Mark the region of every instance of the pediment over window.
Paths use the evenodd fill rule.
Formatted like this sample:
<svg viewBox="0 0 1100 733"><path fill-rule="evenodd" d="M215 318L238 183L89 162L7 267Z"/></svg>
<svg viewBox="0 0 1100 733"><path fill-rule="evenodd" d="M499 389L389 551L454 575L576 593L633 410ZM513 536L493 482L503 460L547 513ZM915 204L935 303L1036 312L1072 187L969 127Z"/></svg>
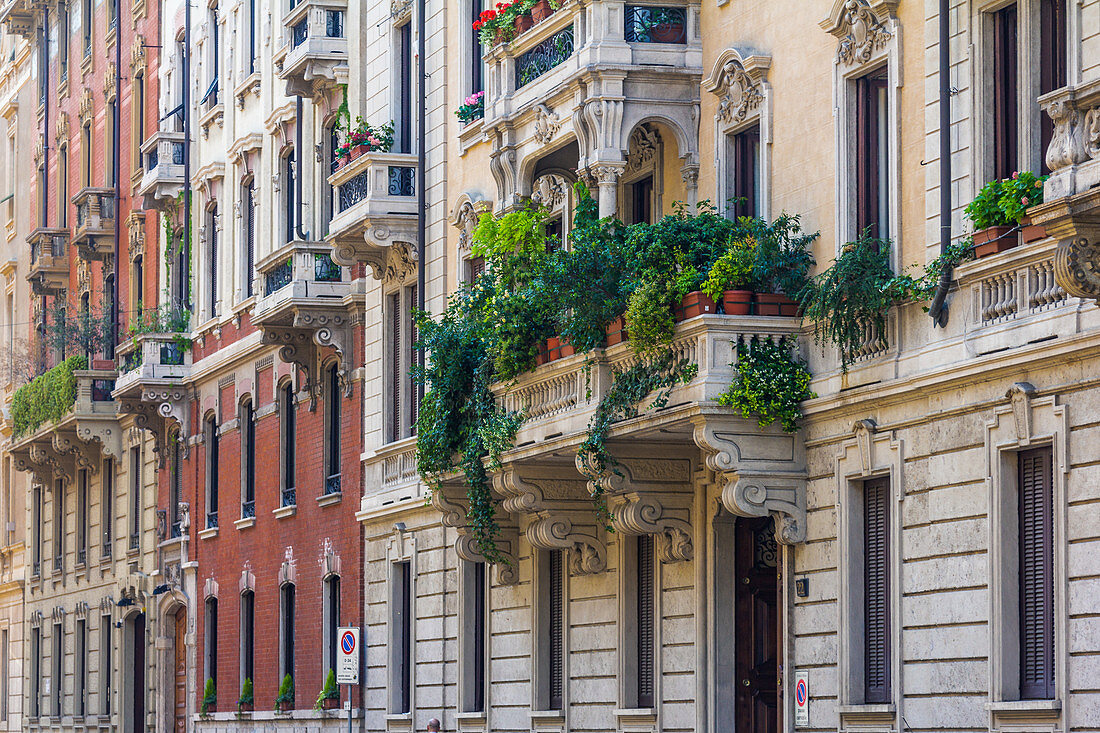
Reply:
<svg viewBox="0 0 1100 733"><path fill-rule="evenodd" d="M710 73L703 81L704 88L719 97L718 119L725 124L736 124L758 114L764 102L767 71L771 64L771 57L760 55L745 55L732 48L724 51L718 56Z"/></svg>
<svg viewBox="0 0 1100 733"><path fill-rule="evenodd" d="M884 51L888 43L897 33L895 11L899 0L834 0L830 14L819 24L823 29L839 39L837 61L843 65L858 66L869 61L880 52Z"/></svg>

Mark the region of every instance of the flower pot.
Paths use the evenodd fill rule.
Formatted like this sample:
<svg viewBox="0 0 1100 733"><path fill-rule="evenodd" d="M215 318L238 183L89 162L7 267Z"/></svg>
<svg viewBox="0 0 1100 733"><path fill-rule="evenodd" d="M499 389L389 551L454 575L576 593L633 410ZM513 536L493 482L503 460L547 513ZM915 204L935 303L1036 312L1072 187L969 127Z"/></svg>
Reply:
<svg viewBox="0 0 1100 733"><path fill-rule="evenodd" d="M716 305L714 301L708 297L701 291L694 291L685 295L681 303L675 310L675 320L680 321L695 317L707 313L712 314L716 313Z"/></svg>
<svg viewBox="0 0 1100 733"><path fill-rule="evenodd" d="M346 165L351 161L350 152L345 154L340 157L338 167L342 167Z"/></svg>
<svg viewBox="0 0 1100 733"><path fill-rule="evenodd" d="M979 258L995 254L1015 247L1019 242L1019 237L1017 233L1010 234L1013 228L1009 226L997 226L974 232L973 240L975 256Z"/></svg>
<svg viewBox="0 0 1100 733"><path fill-rule="evenodd" d="M756 315L771 316L796 317L798 314L798 304L794 301L786 296L781 294L769 293L759 293L755 295Z"/></svg>
<svg viewBox="0 0 1100 733"><path fill-rule="evenodd" d="M114 360L104 359L91 359L91 368L97 370L112 370L116 368L116 364Z"/></svg>
<svg viewBox="0 0 1100 733"><path fill-rule="evenodd" d="M338 709L340 702L339 698L326 698L322 700L322 709L329 710Z"/></svg>
<svg viewBox="0 0 1100 733"><path fill-rule="evenodd" d="M551 6L548 0L539 0L531 9L530 13L534 23L536 24L540 23L554 13L554 10Z"/></svg>
<svg viewBox="0 0 1100 733"><path fill-rule="evenodd" d="M629 334L628 334L624 317L620 316L609 323L606 327L607 341L607 345L610 346L620 343L629 339Z"/></svg>
<svg viewBox="0 0 1100 733"><path fill-rule="evenodd" d="M351 148L349 158L353 160L368 152L369 150L369 146L365 144L361 144Z"/></svg>
<svg viewBox="0 0 1100 733"><path fill-rule="evenodd" d="M495 33L494 40L494 45L499 45L505 42L505 36L503 28L497 28Z"/></svg>
<svg viewBox="0 0 1100 733"><path fill-rule="evenodd" d="M1034 225L1029 217L1025 217L1020 223L1021 227L1020 236L1022 243L1027 244L1047 237L1046 227L1043 225Z"/></svg>
<svg viewBox="0 0 1100 733"><path fill-rule="evenodd" d="M652 42L659 43L685 43L685 27L683 23L660 23L649 29L649 35Z"/></svg>
<svg viewBox="0 0 1100 733"><path fill-rule="evenodd" d="M538 345L538 349L536 355L536 365L539 366L546 364L550 361L550 356L547 342L543 342Z"/></svg>
<svg viewBox="0 0 1100 733"><path fill-rule="evenodd" d="M753 293L747 290L725 290L722 296L722 307L725 314L730 315L749 315L751 312Z"/></svg>
<svg viewBox="0 0 1100 733"><path fill-rule="evenodd" d="M574 347L566 340L564 340L559 337L551 337L546 340L547 360L551 362L559 359L574 355L575 351Z"/></svg>
<svg viewBox="0 0 1100 733"><path fill-rule="evenodd" d="M277 702L275 708L276 706L276 712L283 713L288 713L292 711L293 707L293 702Z"/></svg>
<svg viewBox="0 0 1100 733"><path fill-rule="evenodd" d="M530 15L525 14L516 18L514 25L515 33L517 37L534 26L534 21Z"/></svg>
<svg viewBox="0 0 1100 733"><path fill-rule="evenodd" d="M238 702L238 713L251 713L254 707L254 703L250 702L246 703L242 702Z"/></svg>

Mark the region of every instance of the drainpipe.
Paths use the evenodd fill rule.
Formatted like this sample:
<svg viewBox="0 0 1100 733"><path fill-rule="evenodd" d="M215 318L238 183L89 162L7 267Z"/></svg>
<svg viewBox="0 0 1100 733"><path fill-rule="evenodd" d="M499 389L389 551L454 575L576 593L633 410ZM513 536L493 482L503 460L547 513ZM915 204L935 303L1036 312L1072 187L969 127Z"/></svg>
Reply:
<svg viewBox="0 0 1100 733"><path fill-rule="evenodd" d="M40 68L43 103L43 171L42 181L44 185L48 177L49 125L49 103L50 99L49 90L49 38L48 9L43 11L42 40L44 54L40 54L40 60L45 57L45 68ZM40 209L37 214L43 227L48 226L48 212L47 193L44 189L40 194ZM40 298L41 311L44 323L47 319L47 297L43 294ZM49 355L43 349L38 352L45 355L44 362L38 366L44 371L46 366L49 362ZM43 250L40 242L39 257L43 256Z"/></svg>
<svg viewBox="0 0 1100 733"><path fill-rule="evenodd" d="M120 107L122 75L121 70L122 57L121 52L121 0L114 0L116 24L115 60L116 64L115 86L116 94L116 111L113 122L112 138L116 143L113 150L114 204L114 241L113 264L114 274L111 298L112 317L111 330L111 356L114 357L115 348L119 341L120 299L120 276L119 272L120 264L121 212L121 182L120 145L116 144L120 139ZM143 294L139 293L134 302L140 302ZM137 114L143 114L144 110L137 110ZM144 141L138 141L139 148Z"/></svg>
<svg viewBox="0 0 1100 733"><path fill-rule="evenodd" d="M940 125L939 138L940 148L939 152L940 176L939 188L940 196L940 253L945 255L951 243L951 186L952 176L950 130L950 103L951 89L949 77L950 68L949 47L949 0L939 0L939 105ZM952 278L952 267L944 267L929 308L929 313L936 326L946 327L949 313L946 299Z"/></svg>
<svg viewBox="0 0 1100 733"><path fill-rule="evenodd" d="M421 311L425 311L426 295L426 248L425 244L426 228L426 188L425 184L426 162L426 123L425 119L426 73L425 66L426 44L426 0L417 0L417 48L418 58L417 131L417 161L416 184L417 208L417 308ZM423 369L425 362L424 348L418 348L417 353L418 366ZM422 381L417 386L418 406L423 397L424 388Z"/></svg>
<svg viewBox="0 0 1100 733"><path fill-rule="evenodd" d="M302 231L303 207L302 193L305 157L303 147L303 103L301 95L296 95L295 99L296 111L295 109L296 123L295 161L297 168L295 178L295 234L301 241L309 241L309 234Z"/></svg>
<svg viewBox="0 0 1100 733"><path fill-rule="evenodd" d="M192 36L191 19L191 1L185 1L185 39L182 57L183 94L182 98L184 126L183 156L184 160L184 237L180 245L181 249L186 248L186 255L184 259L188 264L186 273L180 273L180 277L186 276L187 280L180 283L181 293L180 309L190 310L191 305L189 301L190 290L189 283L190 277L191 207L191 116L190 87L191 83L190 68Z"/></svg>

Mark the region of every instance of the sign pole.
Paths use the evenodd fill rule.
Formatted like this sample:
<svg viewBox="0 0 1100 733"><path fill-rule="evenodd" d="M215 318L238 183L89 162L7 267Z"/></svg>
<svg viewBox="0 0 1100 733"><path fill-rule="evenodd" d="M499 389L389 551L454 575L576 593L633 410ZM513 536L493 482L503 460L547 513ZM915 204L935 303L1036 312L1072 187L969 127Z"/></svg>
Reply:
<svg viewBox="0 0 1100 733"><path fill-rule="evenodd" d="M356 627L338 627L337 634L339 641L337 653L337 668L336 673L337 683L345 685L347 694L348 726L348 733L353 733L352 688L359 683L359 673L361 653L360 646L360 629Z"/></svg>
<svg viewBox="0 0 1100 733"><path fill-rule="evenodd" d="M352 685L346 685L347 695L348 719L348 733L352 733L353 728L352 709Z"/></svg>

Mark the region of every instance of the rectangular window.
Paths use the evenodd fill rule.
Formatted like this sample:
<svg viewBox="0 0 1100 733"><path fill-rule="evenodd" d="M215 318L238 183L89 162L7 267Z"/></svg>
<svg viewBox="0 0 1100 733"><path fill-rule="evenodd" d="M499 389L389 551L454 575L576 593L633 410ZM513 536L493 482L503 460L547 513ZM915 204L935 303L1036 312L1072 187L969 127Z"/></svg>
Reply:
<svg viewBox="0 0 1100 733"><path fill-rule="evenodd" d="M92 162L92 134L90 123L82 126L81 139L81 182L84 187L90 186Z"/></svg>
<svg viewBox="0 0 1100 733"><path fill-rule="evenodd" d="M397 29L397 69L399 74L398 95L397 123L395 152L412 153L412 118L413 114L412 95L414 66L412 61L413 55L412 46L413 42L412 23L408 21Z"/></svg>
<svg viewBox="0 0 1100 733"><path fill-rule="evenodd" d="M241 450L242 456L241 464L242 468L242 517L254 516L255 503L255 471L256 467L255 414L251 400L242 405L240 418L242 446Z"/></svg>
<svg viewBox="0 0 1100 733"><path fill-rule="evenodd" d="M45 105L49 94L49 40L48 25L39 26L38 33L38 48L39 100L39 105Z"/></svg>
<svg viewBox="0 0 1100 733"><path fill-rule="evenodd" d="M32 492L32 526L34 534L32 556L32 575L38 577L41 573L41 566L43 554L43 519L42 515L43 491L41 485L35 485Z"/></svg>
<svg viewBox="0 0 1100 733"><path fill-rule="evenodd" d="M295 232L297 220L296 195L296 164L295 151L291 150L283 159L283 167L285 187L283 194L284 203L285 237L285 242L292 242L295 238Z"/></svg>
<svg viewBox="0 0 1100 733"><path fill-rule="evenodd" d="M83 46L82 50L85 58L89 58L91 56L93 45L94 0L83 0L82 5L82 15L81 20L82 24ZM113 2L108 0L108 15L113 17ZM111 27L109 19L108 24Z"/></svg>
<svg viewBox="0 0 1100 733"><path fill-rule="evenodd" d="M180 518L180 503L182 499L182 449L180 443L182 439L177 431L170 453L169 502L167 509L171 537L179 537L181 533Z"/></svg>
<svg viewBox="0 0 1100 733"><path fill-rule="evenodd" d="M204 671L206 680L212 680L217 688L218 613L218 601L216 597L208 597L205 602L204 633Z"/></svg>
<svg viewBox="0 0 1100 733"><path fill-rule="evenodd" d="M461 566L463 584L461 634L463 674L461 712L485 712L486 667L487 601L488 592L486 563L464 561Z"/></svg>
<svg viewBox="0 0 1100 733"><path fill-rule="evenodd" d="M325 467L326 477L324 491L325 495L341 492L341 457L340 453L341 433L341 403L342 393L340 382L338 366L334 363L327 368L325 375L325 390L326 394L325 407Z"/></svg>
<svg viewBox="0 0 1100 733"><path fill-rule="evenodd" d="M1061 88L1068 83L1068 40L1066 18L1066 0L1040 0L1040 41L1039 45L1040 81L1039 93L1042 95ZM1053 136L1053 122L1048 114L1041 113L1041 147L1040 151L1041 170L1044 175L1051 172L1045 160L1047 151Z"/></svg>
<svg viewBox="0 0 1100 733"><path fill-rule="evenodd" d="M655 578L653 546L653 538L650 534L637 537L636 564L636 585L637 653L637 708L655 708L654 691L654 674Z"/></svg>
<svg viewBox="0 0 1100 733"><path fill-rule="evenodd" d="M77 497L76 518L76 564L85 564L87 559L87 528L88 518L87 514L88 502L88 473L86 469L81 469L78 475Z"/></svg>
<svg viewBox="0 0 1100 733"><path fill-rule="evenodd" d="M337 662L338 632L340 613L340 578L336 575L330 575L323 581L324 591L324 612L325 624L324 628L325 640L325 662L327 670L335 670Z"/></svg>
<svg viewBox="0 0 1100 733"><path fill-rule="evenodd" d="M248 47L249 51L248 58L248 72L250 75L256 71L256 38L257 34L256 29L257 19L256 4L256 0L249 0L248 19Z"/></svg>
<svg viewBox="0 0 1100 733"><path fill-rule="evenodd" d="M631 184L631 223L653 223L653 217L654 180L651 175Z"/></svg>
<svg viewBox="0 0 1100 733"><path fill-rule="evenodd" d="M141 456L140 447L135 446L130 449L130 505L129 510L130 518L129 545L130 549L138 549L141 526L141 487L140 472ZM170 471L173 476L177 473L179 469L177 461L178 451L173 448ZM176 482L170 480L170 487Z"/></svg>
<svg viewBox="0 0 1100 733"><path fill-rule="evenodd" d="M547 646L549 653L549 666L547 679L549 710L562 710L563 706L564 621L563 550L549 552L548 565L549 574L548 583L548 613Z"/></svg>
<svg viewBox="0 0 1100 733"><path fill-rule="evenodd" d="M30 640L29 665L30 669L29 681L30 713L32 718L41 717L41 690L40 685L42 668L41 649L41 628L34 625L31 629Z"/></svg>
<svg viewBox="0 0 1100 733"><path fill-rule="evenodd" d="M295 584L287 582L283 584L280 590L281 651L280 656L280 679L289 674L293 679L295 667L295 643L294 639L295 631Z"/></svg>
<svg viewBox="0 0 1100 733"><path fill-rule="evenodd" d="M240 636L241 652L240 661L242 685L244 679L254 679L254 592L246 589L240 596Z"/></svg>
<svg viewBox="0 0 1100 733"><path fill-rule="evenodd" d="M889 602L890 582L888 560L889 556L888 517L889 479L883 478L865 482L863 487L864 559L863 587L864 597L864 674L866 703L890 703L890 685Z"/></svg>
<svg viewBox="0 0 1100 733"><path fill-rule="evenodd" d="M416 334L412 314L418 303L417 285L410 285L388 295L390 350L390 401L389 436L391 441L401 440L415 435L417 414L416 387L410 375L412 369L416 362Z"/></svg>
<svg viewBox="0 0 1100 733"><path fill-rule="evenodd" d="M63 145L59 148L58 157L58 187L57 216L58 226L63 228L68 226L68 210L69 206L68 185L69 168L68 167L68 147Z"/></svg>
<svg viewBox="0 0 1100 733"><path fill-rule="evenodd" d="M470 95L484 90L484 63L483 58L484 52L478 31L470 31L471 40L470 79ZM482 0L471 0L470 4L471 12L470 19L471 25L478 20L483 8Z"/></svg>
<svg viewBox="0 0 1100 733"><path fill-rule="evenodd" d="M205 421L206 467L205 481L206 487L206 528L216 528L218 524L219 457L219 432L216 417L212 416Z"/></svg>
<svg viewBox="0 0 1100 733"><path fill-rule="evenodd" d="M54 573L62 573L65 550L64 543L65 534L64 519L65 490L64 484L61 480L57 480L54 487L53 498L53 525L52 523L54 554Z"/></svg>
<svg viewBox="0 0 1100 733"><path fill-rule="evenodd" d="M60 717L62 713L62 695L64 679L64 649L63 626L58 622L53 625L52 650L51 698L51 711L54 717Z"/></svg>
<svg viewBox="0 0 1100 733"><path fill-rule="evenodd" d="M390 658L391 690L391 713L398 714L411 712L412 625L413 621L411 605L411 570L409 561L393 563L391 570L391 654Z"/></svg>
<svg viewBox="0 0 1100 733"><path fill-rule="evenodd" d="M99 678L101 715L110 715L112 708L112 674L113 670L112 649L113 644L112 635L112 623L110 614L105 614L101 617L100 626L99 669Z"/></svg>
<svg viewBox="0 0 1100 733"><path fill-rule="evenodd" d="M485 271L486 264L484 257L473 257L465 261L465 266L466 282L471 284L477 280Z"/></svg>
<svg viewBox="0 0 1100 733"><path fill-rule="evenodd" d="M117 17L115 3L109 1L106 3L107 7L107 25L108 31L114 31L117 27ZM85 0L88 9L92 7L92 0ZM83 17L88 18L92 18L91 10L89 10L87 14ZM86 47L86 53L90 53L90 42Z"/></svg>
<svg viewBox="0 0 1100 733"><path fill-rule="evenodd" d="M107 110L105 128L106 143L104 149L112 151L112 160L106 161L105 170L105 185L109 187L113 187L115 183L115 169L113 157L118 154L114 147L115 130L117 111L117 103L114 97L107 104ZM109 7L113 3L108 3Z"/></svg>
<svg viewBox="0 0 1100 733"><path fill-rule="evenodd" d="M0 633L0 720L7 721L9 714L9 665L10 661L9 630L5 628Z"/></svg>
<svg viewBox="0 0 1100 733"><path fill-rule="evenodd" d="M217 206L215 204L208 209L206 225L207 229L208 253L208 313L211 318L218 316L218 284L217 280L218 260L218 231Z"/></svg>
<svg viewBox="0 0 1100 733"><path fill-rule="evenodd" d="M1018 55L1018 10L1015 3L991 14L992 27L993 119L993 177L1000 179L1007 178L1018 169L1018 148L1019 128L1018 112L1019 98Z"/></svg>
<svg viewBox="0 0 1100 733"><path fill-rule="evenodd" d="M295 414L296 402L293 384L288 381L280 390L279 402L282 457L281 475L282 487L282 506L296 506L295 444L296 446L296 418Z"/></svg>
<svg viewBox="0 0 1100 733"><path fill-rule="evenodd" d="M889 210L888 189L889 163L887 134L888 130L887 69L883 67L855 81L855 140L856 206L855 217L856 235L862 237L865 233L874 238L889 238L888 214Z"/></svg>
<svg viewBox="0 0 1100 733"><path fill-rule="evenodd" d="M727 198L726 205L727 217L760 216L760 191L761 183L760 160L760 125L753 125L750 129L726 136L726 174Z"/></svg>
<svg viewBox="0 0 1100 733"><path fill-rule="evenodd" d="M143 74L136 74L133 79L133 102L132 109L137 111L133 114L133 128L134 134L131 157L135 170L141 171L141 157L140 148L146 137L144 114L145 106L145 79Z"/></svg>
<svg viewBox="0 0 1100 733"><path fill-rule="evenodd" d="M113 459L105 459L103 466L102 498L101 505L102 552L104 559L112 556L113 535L114 473L114 466Z"/></svg>
<svg viewBox="0 0 1100 733"><path fill-rule="evenodd" d="M87 665L86 632L86 620L82 618L76 621L74 640L74 667L73 702L75 715L82 717L86 714L86 685Z"/></svg>
<svg viewBox="0 0 1100 733"><path fill-rule="evenodd" d="M71 39L70 18L70 14L68 8L64 5L58 5L58 20L59 34L58 45L59 73L62 84L68 79L69 54L69 44Z"/></svg>
<svg viewBox="0 0 1100 733"><path fill-rule="evenodd" d="M255 233L256 229L255 204L255 190L254 181L250 181L244 188L242 195L244 206L245 250L245 259L243 271L245 298L254 296Z"/></svg>
<svg viewBox="0 0 1100 733"><path fill-rule="evenodd" d="M1020 699L1053 699L1055 695L1054 674L1054 641L1053 480L1052 453L1050 448L1041 448L1018 453L1019 571Z"/></svg>

